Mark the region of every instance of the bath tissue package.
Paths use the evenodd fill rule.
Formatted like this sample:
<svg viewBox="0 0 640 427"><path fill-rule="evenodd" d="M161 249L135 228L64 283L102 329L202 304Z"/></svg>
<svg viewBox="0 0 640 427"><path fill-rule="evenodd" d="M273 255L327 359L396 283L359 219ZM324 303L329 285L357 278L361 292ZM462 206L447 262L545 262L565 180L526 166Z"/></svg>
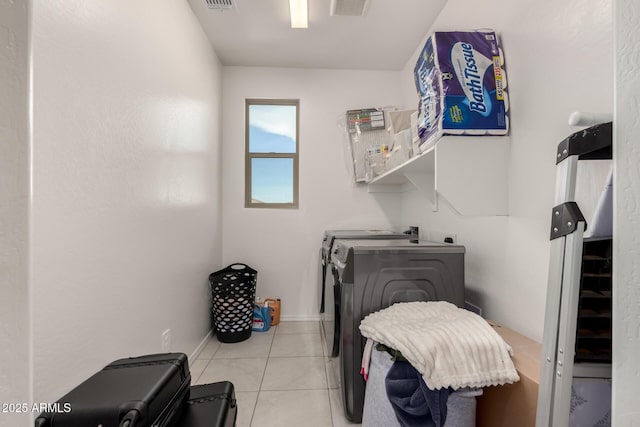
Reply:
<svg viewBox="0 0 640 427"><path fill-rule="evenodd" d="M495 31L486 30L467 32L435 32L427 40L414 69L414 76L419 99L418 130L419 143L421 152L435 143L439 137L445 134L464 135L506 135L508 131L508 101L506 89L506 76L504 70L504 58Z"/></svg>

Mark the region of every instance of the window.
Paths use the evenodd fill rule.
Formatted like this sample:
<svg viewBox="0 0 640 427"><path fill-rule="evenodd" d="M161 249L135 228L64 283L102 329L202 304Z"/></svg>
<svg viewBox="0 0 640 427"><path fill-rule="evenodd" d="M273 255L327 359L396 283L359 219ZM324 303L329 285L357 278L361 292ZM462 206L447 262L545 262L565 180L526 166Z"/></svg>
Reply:
<svg viewBox="0 0 640 427"><path fill-rule="evenodd" d="M246 99L245 122L245 207L266 208L298 208L298 148L299 100L278 100Z"/></svg>

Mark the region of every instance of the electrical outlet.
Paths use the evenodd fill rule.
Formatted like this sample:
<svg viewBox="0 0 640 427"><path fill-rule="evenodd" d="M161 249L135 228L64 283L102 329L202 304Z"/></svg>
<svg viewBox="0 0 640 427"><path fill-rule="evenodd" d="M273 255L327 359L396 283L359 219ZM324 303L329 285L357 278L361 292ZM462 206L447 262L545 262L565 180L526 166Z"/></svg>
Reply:
<svg viewBox="0 0 640 427"><path fill-rule="evenodd" d="M161 347L163 352L170 352L171 342L171 331L172 330L168 329L162 333L161 338Z"/></svg>
<svg viewBox="0 0 640 427"><path fill-rule="evenodd" d="M426 236L426 240L442 243L457 243L457 237L455 233L444 232L440 231L428 230L424 233Z"/></svg>

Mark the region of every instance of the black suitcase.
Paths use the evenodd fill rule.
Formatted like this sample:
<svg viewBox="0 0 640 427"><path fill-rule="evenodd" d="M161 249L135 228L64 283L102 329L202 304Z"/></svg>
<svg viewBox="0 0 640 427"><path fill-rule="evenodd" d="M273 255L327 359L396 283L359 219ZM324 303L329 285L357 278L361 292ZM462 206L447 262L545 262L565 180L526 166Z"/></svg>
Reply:
<svg viewBox="0 0 640 427"><path fill-rule="evenodd" d="M189 401L183 417L179 425L181 427L231 427L235 426L237 414L237 406L233 383L226 381L216 383L193 386L191 388Z"/></svg>
<svg viewBox="0 0 640 427"><path fill-rule="evenodd" d="M185 408L189 395L191 378L186 354L181 353L166 353L116 360L78 386L59 400L59 408L65 408L56 412L43 412L35 421L35 427L87 427L91 426L112 427L159 427L178 426L177 421Z"/></svg>

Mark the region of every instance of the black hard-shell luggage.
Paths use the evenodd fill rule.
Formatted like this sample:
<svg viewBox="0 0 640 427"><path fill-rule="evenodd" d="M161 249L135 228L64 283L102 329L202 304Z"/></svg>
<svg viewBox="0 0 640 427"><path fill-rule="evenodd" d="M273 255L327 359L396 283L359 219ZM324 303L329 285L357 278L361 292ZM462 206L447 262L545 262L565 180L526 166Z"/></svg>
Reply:
<svg viewBox="0 0 640 427"><path fill-rule="evenodd" d="M191 387L190 398L183 417L179 425L181 427L231 427L235 426L237 414L237 406L233 383L226 381L216 383L194 386Z"/></svg>
<svg viewBox="0 0 640 427"><path fill-rule="evenodd" d="M35 421L35 427L87 427L91 426L112 427L159 427L178 426L177 421L185 408L189 395L191 378L186 354L180 353L165 353L117 360L111 363L78 386L58 401L63 408L66 403L69 411L61 411L54 413L42 413Z"/></svg>

